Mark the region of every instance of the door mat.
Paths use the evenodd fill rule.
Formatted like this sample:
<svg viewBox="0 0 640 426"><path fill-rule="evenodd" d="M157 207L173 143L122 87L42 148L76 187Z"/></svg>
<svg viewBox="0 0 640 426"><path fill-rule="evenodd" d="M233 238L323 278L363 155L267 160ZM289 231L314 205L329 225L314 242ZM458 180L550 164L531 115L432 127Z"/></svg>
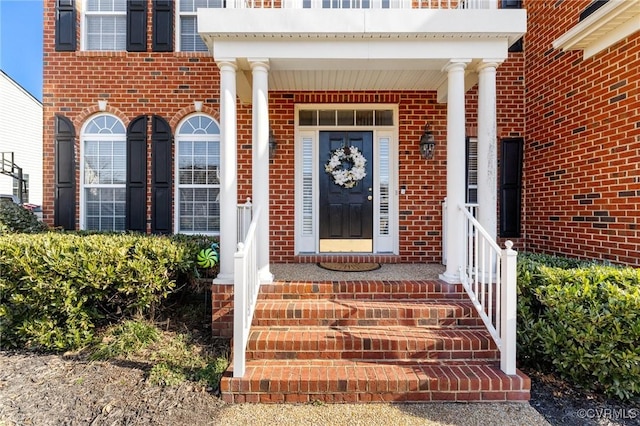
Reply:
<svg viewBox="0 0 640 426"><path fill-rule="evenodd" d="M324 269L332 271L345 272L364 272L376 270L381 267L381 263L346 263L324 262L319 262L318 266Z"/></svg>

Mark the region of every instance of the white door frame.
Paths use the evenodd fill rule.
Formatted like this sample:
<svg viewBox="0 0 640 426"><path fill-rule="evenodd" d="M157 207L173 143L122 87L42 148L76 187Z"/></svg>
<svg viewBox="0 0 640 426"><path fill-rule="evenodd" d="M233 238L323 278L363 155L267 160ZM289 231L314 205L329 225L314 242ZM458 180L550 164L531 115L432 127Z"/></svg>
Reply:
<svg viewBox="0 0 640 426"><path fill-rule="evenodd" d="M398 182L398 106L394 104L295 104L295 220L295 241L294 248L295 254L319 254L319 208L318 204L319 190L318 176L325 171L320 170L318 153L319 135L320 131L369 131L373 132L374 205L373 254L399 254ZM299 110L393 110L393 126L343 126L339 125L331 126L299 126ZM386 218L381 218L381 177L388 181L388 213ZM383 230L381 224L388 219L388 230ZM388 162L380 156L383 152L387 152ZM385 177L381 172L383 165L386 169Z"/></svg>

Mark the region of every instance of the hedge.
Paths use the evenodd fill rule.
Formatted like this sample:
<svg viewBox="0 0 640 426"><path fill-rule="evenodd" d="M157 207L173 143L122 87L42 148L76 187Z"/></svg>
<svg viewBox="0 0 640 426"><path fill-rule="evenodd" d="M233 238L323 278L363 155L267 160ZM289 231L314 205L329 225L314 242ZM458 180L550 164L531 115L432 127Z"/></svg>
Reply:
<svg viewBox="0 0 640 426"><path fill-rule="evenodd" d="M43 231L47 229L47 225L40 221L38 219L34 213L12 202L5 200L0 200L0 235L3 234L23 232L30 233Z"/></svg>
<svg viewBox="0 0 640 426"><path fill-rule="evenodd" d="M522 365L557 372L562 377L577 385L623 399L630 398L640 394L640 269L626 268L602 265L567 259L525 254L519 256L518 269L518 330L519 360Z"/></svg>
<svg viewBox="0 0 640 426"><path fill-rule="evenodd" d="M176 283L192 279L197 273L195 265L196 254L203 244L209 242L206 237L163 237L129 234L50 233L0 235L0 339L3 348L12 347L51 351L59 351L78 348L90 342L96 327L109 321L148 313L176 287Z"/></svg>

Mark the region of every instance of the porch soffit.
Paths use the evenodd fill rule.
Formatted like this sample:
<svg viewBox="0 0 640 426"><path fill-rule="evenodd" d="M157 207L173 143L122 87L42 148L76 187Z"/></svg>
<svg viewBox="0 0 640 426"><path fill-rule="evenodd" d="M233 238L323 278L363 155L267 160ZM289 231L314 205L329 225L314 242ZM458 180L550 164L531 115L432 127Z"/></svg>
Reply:
<svg viewBox="0 0 640 426"><path fill-rule="evenodd" d="M268 59L270 68L269 75L269 90L437 90L447 81L442 69L449 61L461 58L470 58L477 62L483 58L506 59L509 46L526 32L526 12L522 10L494 10L354 9L345 10L307 9L199 9L198 14L198 30L217 61L235 60L239 68L239 89L251 81L249 61L254 58Z"/></svg>

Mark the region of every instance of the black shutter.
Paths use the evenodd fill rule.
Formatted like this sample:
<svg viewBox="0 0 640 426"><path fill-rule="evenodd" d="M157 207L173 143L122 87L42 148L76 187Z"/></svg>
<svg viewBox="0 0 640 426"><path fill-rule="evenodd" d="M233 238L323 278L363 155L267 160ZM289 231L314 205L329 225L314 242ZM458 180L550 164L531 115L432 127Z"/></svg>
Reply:
<svg viewBox="0 0 640 426"><path fill-rule="evenodd" d="M156 52L169 52L173 51L173 0L153 0L153 30L152 49Z"/></svg>
<svg viewBox="0 0 640 426"><path fill-rule="evenodd" d="M54 226L61 227L66 230L76 230L76 205L75 182L75 130L71 121L63 116L55 115L55 179L54 222Z"/></svg>
<svg viewBox="0 0 640 426"><path fill-rule="evenodd" d="M56 5L55 50L58 51L76 51L76 17L75 0L57 0Z"/></svg>
<svg viewBox="0 0 640 426"><path fill-rule="evenodd" d="M146 52L147 30L147 0L127 0L127 51L134 52Z"/></svg>
<svg viewBox="0 0 640 426"><path fill-rule="evenodd" d="M172 199L171 186L172 180L172 140L171 129L169 125L162 117L154 115L152 119L152 152L151 156L152 164L152 179L151 202L152 206L151 221L151 231L155 234L170 234L172 231L172 217L171 213Z"/></svg>
<svg viewBox="0 0 640 426"><path fill-rule="evenodd" d="M500 214L500 236L506 238L516 238L520 237L521 231L520 216L521 218L521 193L523 150L524 142L522 138L506 138L502 140L501 153Z"/></svg>
<svg viewBox="0 0 640 426"><path fill-rule="evenodd" d="M147 116L140 116L133 120L129 125L127 131L127 150L126 213L125 225L127 230L146 232L146 168L147 159L146 152Z"/></svg>

